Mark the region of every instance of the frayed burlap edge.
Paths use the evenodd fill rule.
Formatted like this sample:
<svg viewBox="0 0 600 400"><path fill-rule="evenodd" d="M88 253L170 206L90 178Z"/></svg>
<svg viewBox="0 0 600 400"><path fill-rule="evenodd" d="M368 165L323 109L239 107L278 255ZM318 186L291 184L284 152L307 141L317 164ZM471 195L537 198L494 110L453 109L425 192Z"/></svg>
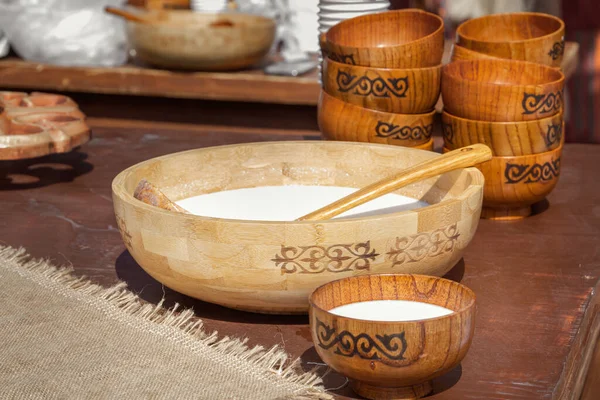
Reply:
<svg viewBox="0 0 600 400"><path fill-rule="evenodd" d="M322 388L322 379L314 371L304 372L301 368L299 359L291 361L285 351L278 346L267 349L261 346L247 347L247 340L228 337L219 338L217 331L209 334L204 331L202 321L196 317L192 309L181 309L177 304L171 309L163 308L163 301L156 305L143 302L137 295L127 290L124 282L108 288L95 284L86 278L74 276L72 268L55 266L49 260L35 259L27 253L25 249L0 245L0 268L10 269L22 276L63 295L75 296L80 300L100 309L112 318L126 323L129 317L139 318L156 325L157 329L152 330L153 334L172 337L177 336L176 340L211 348L220 354L230 356L254 368L248 369L249 373L255 374L257 379L276 379L280 384L294 388L294 394L281 399L318 400L329 400L334 398Z"/></svg>

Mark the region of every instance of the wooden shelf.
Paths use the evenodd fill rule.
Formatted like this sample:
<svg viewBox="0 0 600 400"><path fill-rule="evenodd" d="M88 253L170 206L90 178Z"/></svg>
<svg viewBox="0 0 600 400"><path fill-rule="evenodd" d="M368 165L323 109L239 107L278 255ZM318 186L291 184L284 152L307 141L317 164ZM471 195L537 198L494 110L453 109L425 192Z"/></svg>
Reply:
<svg viewBox="0 0 600 400"><path fill-rule="evenodd" d="M190 98L199 99L302 105L316 105L320 88L318 81L318 73L315 69L309 74L299 77L286 77L266 75L259 69L222 73L200 72L177 72L147 68L133 65L112 68L66 67L29 62L16 58L7 58L0 61L0 89L95 93L176 98ZM565 47L565 54L563 68L567 76L571 76L577 67L578 43L568 42ZM447 43L445 61L448 57L451 45Z"/></svg>

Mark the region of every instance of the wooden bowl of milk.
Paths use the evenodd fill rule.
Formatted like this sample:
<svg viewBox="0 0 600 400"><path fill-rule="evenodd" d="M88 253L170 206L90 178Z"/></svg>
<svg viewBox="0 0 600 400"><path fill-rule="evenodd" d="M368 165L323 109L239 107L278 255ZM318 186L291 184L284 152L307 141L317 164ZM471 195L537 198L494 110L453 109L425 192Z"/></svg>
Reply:
<svg viewBox="0 0 600 400"><path fill-rule="evenodd" d="M474 330L475 304L475 295L470 289L454 281L426 275L375 275L349 277L328 283L316 289L310 298L310 321L311 333L317 353L327 365L350 379L353 390L367 399L411 399L423 397L432 391L431 380L448 372L457 366L465 356L470 346Z"/></svg>
<svg viewBox="0 0 600 400"><path fill-rule="evenodd" d="M197 149L151 159L126 169L115 178L112 186L116 219L127 249L142 268L158 281L179 292L206 301L237 309L265 313L299 314L307 312L309 294L322 284L349 276L379 273L417 273L442 276L458 262L476 230L481 212L483 176L476 168L461 169L413 184L358 207L330 220L298 221L294 220L354 191L411 166L440 155L431 152L397 146L331 141L286 141L243 144ZM152 182L170 199L192 213L188 214L169 211L143 203L132 196L142 178Z"/></svg>

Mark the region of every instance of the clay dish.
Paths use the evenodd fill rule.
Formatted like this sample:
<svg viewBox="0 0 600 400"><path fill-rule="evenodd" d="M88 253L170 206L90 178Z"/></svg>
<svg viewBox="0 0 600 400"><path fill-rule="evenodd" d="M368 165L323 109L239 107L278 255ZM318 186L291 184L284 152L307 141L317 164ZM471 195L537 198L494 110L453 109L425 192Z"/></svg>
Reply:
<svg viewBox="0 0 600 400"><path fill-rule="evenodd" d="M444 137L444 146L451 150L477 143L482 143L490 147L495 156L516 156L547 152L556 148L560 145L563 134L563 116L561 111L553 116L536 120L517 122L492 122L471 120L457 117L444 111L442 115L442 130Z"/></svg>
<svg viewBox="0 0 600 400"><path fill-rule="evenodd" d="M475 293L460 283L441 278L419 275L368 275L345 278L321 286L310 296L310 313L309 320L313 342L317 353L327 365L350 379L353 390L367 399L413 399L423 397L432 391L431 380L450 371L463 360L471 344L475 322ZM396 322L374 321L340 316L328 311L343 305L372 300L406 300L432 304L453 310L451 314L435 318Z"/></svg>
<svg viewBox="0 0 600 400"><path fill-rule="evenodd" d="M348 103L367 108L384 112L410 114L431 112L439 98L442 65L433 67L409 69L390 69L355 66L339 63L326 58L323 62L322 79L324 90L329 94Z"/></svg>
<svg viewBox="0 0 600 400"><path fill-rule="evenodd" d="M565 25L561 19L551 15L539 13L508 13L484 16L466 21L457 28L457 40L458 44L474 51L502 58L534 62L560 68L564 52L564 45Z"/></svg>
<svg viewBox="0 0 600 400"><path fill-rule="evenodd" d="M436 66L441 63L444 49L444 26L442 18L434 14L415 9L407 9L364 15L343 21L330 28L326 34L325 51L330 59L349 64L382 68L419 68Z"/></svg>
<svg viewBox="0 0 600 400"><path fill-rule="evenodd" d="M431 139L434 125L435 110L422 114L402 114L388 113L372 110L347 103L321 91L318 106L318 122L320 131L325 139L332 140L378 143L405 146L413 146L426 143Z"/></svg>
<svg viewBox="0 0 600 400"><path fill-rule="evenodd" d="M261 61L268 52L275 38L275 22L271 19L262 16L238 13L211 14L186 10L150 11L145 18L151 23L127 22L127 30L131 45L140 61L163 68L198 70L233 70L248 67Z"/></svg>
<svg viewBox="0 0 600 400"><path fill-rule="evenodd" d="M521 156L494 157L489 161L478 166L485 178L482 218L498 220L510 220L521 219L532 214L532 205L544 199L552 192L558 181L560 173L562 151L564 140L564 134L561 144L555 149L547 152ZM451 150L444 148L444 153Z"/></svg>
<svg viewBox="0 0 600 400"><path fill-rule="evenodd" d="M557 114L562 110L563 100L564 75L558 70L544 65L527 62L496 59L480 59L476 60L451 62L443 67L441 88L444 108L449 113L459 117L476 120L499 122L525 121L544 118Z"/></svg>
<svg viewBox="0 0 600 400"><path fill-rule="evenodd" d="M115 178L112 185L115 214L124 243L138 264L153 277L170 288L199 299L233 308L265 313L307 313L309 295L316 287L333 280L358 274L417 272L441 277L458 262L476 230L481 209L483 177L476 168L462 169L411 185L394 192L430 203L426 207L374 215L362 215L339 219L293 222L212 218L164 210L134 199L134 192L141 179L151 182L174 202L205 193L260 186L317 185L360 188L422 161L438 157L436 153L398 146L334 141L288 141L244 144L197 149L151 159L126 169Z"/></svg>

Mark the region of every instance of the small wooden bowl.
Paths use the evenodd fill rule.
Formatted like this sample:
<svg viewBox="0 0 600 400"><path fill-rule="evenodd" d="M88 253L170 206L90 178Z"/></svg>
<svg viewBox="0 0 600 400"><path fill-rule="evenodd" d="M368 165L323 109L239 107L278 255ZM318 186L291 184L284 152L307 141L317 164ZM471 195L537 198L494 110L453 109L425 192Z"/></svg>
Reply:
<svg viewBox="0 0 600 400"><path fill-rule="evenodd" d="M434 145L434 139L432 138L427 142L419 145L411 146L411 148L420 150L433 151Z"/></svg>
<svg viewBox="0 0 600 400"><path fill-rule="evenodd" d="M160 67L175 69L220 71L240 69L256 64L264 58L275 39L275 20L257 15L238 13L203 13L187 10L149 11L145 17L150 23L127 22L127 32L132 47L136 52L136 56L143 62Z"/></svg>
<svg viewBox="0 0 600 400"><path fill-rule="evenodd" d="M327 365L350 379L353 390L367 399L411 399L423 397L432 391L431 380L448 372L460 363L469 349L474 331L475 319L475 293L460 283L441 278L421 275L366 275L341 279L324 285L315 290L310 297L309 319L312 337L317 353ZM422 302L441 306L453 310L451 314L435 318L400 322L389 322L355 319L334 314L328 311L346 304L374 300L405 300Z"/></svg>
<svg viewBox="0 0 600 400"><path fill-rule="evenodd" d="M457 28L457 42L466 48L482 53L502 58L534 62L560 68L564 52L564 45L565 25L561 19L551 15L539 13L508 13L484 16L466 21Z"/></svg>
<svg viewBox="0 0 600 400"><path fill-rule="evenodd" d="M431 138L434 126L435 110L424 114L402 114L388 113L372 110L347 103L321 91L318 106L318 122L321 133L325 139L332 140L379 143L406 146L413 146L427 143Z"/></svg>
<svg viewBox="0 0 600 400"><path fill-rule="evenodd" d="M559 70L546 66L529 62L495 59L480 59L476 60L451 62L443 67L441 90L445 110L458 117L482 121L503 122L524 121L545 118L556 114L562 110L563 100L564 75Z"/></svg>
<svg viewBox="0 0 600 400"><path fill-rule="evenodd" d="M485 59L497 59L500 57L496 57L475 51L469 49L458 44L453 44L451 52L451 62L458 61L468 60Z"/></svg>
<svg viewBox="0 0 600 400"><path fill-rule="evenodd" d="M531 121L513 122L490 122L465 119L443 112L442 117L442 130L444 137L444 146L451 150L477 143L482 143L490 147L495 156L517 156L541 153L555 149L561 144L563 133L563 116L562 112L546 118Z"/></svg>
<svg viewBox="0 0 600 400"><path fill-rule="evenodd" d="M377 144L319 140L252 143L196 149L151 159L124 170L114 180L112 186L116 221L127 249L141 267L164 285L192 297L234 308L257 312L298 314L308 312L308 297L315 288L333 280L357 274L382 273L419 273L442 276L458 262L474 234L480 217L484 176L475 168L458 170L410 185L394 192L430 203L426 207L377 215L356 216L352 218L311 221L260 221L214 218L168 211L141 202L132 196L142 178L152 183L173 201L208 193L261 186L314 185L361 188L392 174L439 155L406 147Z"/></svg>
<svg viewBox="0 0 600 400"><path fill-rule="evenodd" d="M341 63L325 58L323 64L322 82L324 90L331 95L345 102L367 108L384 112L410 114L431 112L439 98L442 65L433 67L409 69L391 69L355 66Z"/></svg>
<svg viewBox="0 0 600 400"><path fill-rule="evenodd" d="M349 64L382 68L419 68L436 66L441 63L444 49L444 24L442 18L434 14L415 9L406 9L365 15L343 21L330 28L326 34L325 51L331 59Z"/></svg>
<svg viewBox="0 0 600 400"><path fill-rule="evenodd" d="M489 161L476 167L483 173L485 178L483 206L481 218L497 220L510 220L521 219L532 214L532 205L546 198L556 186L560 174L561 158L564 140L564 136L559 147L547 152L521 156L501 157L494 157ZM444 154L451 149L444 148Z"/></svg>

